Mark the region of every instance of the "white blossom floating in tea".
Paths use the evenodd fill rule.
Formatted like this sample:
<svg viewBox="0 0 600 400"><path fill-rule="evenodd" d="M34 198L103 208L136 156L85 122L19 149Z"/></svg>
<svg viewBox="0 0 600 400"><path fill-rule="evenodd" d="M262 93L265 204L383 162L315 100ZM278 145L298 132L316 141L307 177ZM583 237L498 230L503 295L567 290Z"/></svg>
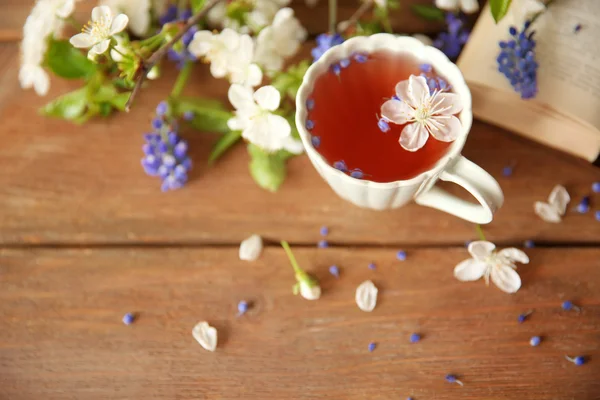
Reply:
<svg viewBox="0 0 600 400"><path fill-rule="evenodd" d="M411 75L408 80L401 81L395 86L396 98L386 101L381 108L381 114L384 119L398 125L405 125L399 139L399 143L405 150L413 152L422 149L431 134L438 141L449 142L455 141L462 129L460 121L455 115L462 111L463 107L461 99L458 94L435 90L431 94L426 77Z"/></svg>

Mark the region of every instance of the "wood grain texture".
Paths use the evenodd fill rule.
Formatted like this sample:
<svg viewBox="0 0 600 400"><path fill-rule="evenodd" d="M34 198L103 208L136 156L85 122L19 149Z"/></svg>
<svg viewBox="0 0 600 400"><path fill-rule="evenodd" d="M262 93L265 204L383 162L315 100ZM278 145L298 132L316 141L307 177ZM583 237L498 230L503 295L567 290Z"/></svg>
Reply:
<svg viewBox="0 0 600 400"><path fill-rule="evenodd" d="M290 161L288 179L278 194L268 193L256 186L248 172L248 155L241 144L210 169L205 161L217 136L185 130L194 164L190 182L183 190L162 194L157 179L145 175L140 166L142 133L148 130L155 105L167 95L175 77L168 67L165 77L144 90L130 114L94 120L83 126L39 116L36 110L47 101L78 86L77 82L53 79L51 93L44 98L37 97L33 91L21 91L15 87L0 109L1 128L0 165L0 244L36 243L224 243L235 244L255 231L268 238L285 238L294 243L316 243L320 225L331 226L331 243L372 244L459 244L476 237L473 225L437 211L412 205L394 211L378 212L359 209L338 198L320 178L304 156ZM561 225L544 223L533 212L533 202L546 199L555 183L565 184L575 201L589 193L591 183L600 180L600 170L584 162L525 140L487 124L475 123L464 153L498 179L505 193L506 201L493 223L485 228L488 238L496 241L519 243L529 238L541 243L562 242L600 243L600 227L591 213L582 215L570 211ZM227 82L210 78L206 66L198 66L187 89L190 94L217 98L226 102ZM502 177L502 167L516 162L513 177ZM592 206L597 209L600 199L593 197Z"/></svg>
<svg viewBox="0 0 600 400"><path fill-rule="evenodd" d="M237 247L217 249L4 250L0 255L0 398L13 400L64 399L402 399L466 399L591 400L600 398L600 249L535 249L528 251L532 263L519 269L525 286L513 296L480 282L460 283L452 276L452 267L468 255L464 249L407 249L408 261L396 262L394 249L294 249L300 264L319 278L324 291L321 300L311 302L292 295L293 273L281 248L268 248L259 261L251 264L237 260ZM365 279L372 279L380 290L378 306L371 314L360 311L354 303L354 289ZM191 328L204 319L219 329L219 343L216 353L205 352L192 338ZM560 303L567 298L584 307L582 314L561 311ZM588 355L590 361L581 368L567 362L564 355ZM243 299L255 304L245 317L236 317L236 304ZM124 326L120 320L125 312L140 313L133 326ZM445 374L454 373L466 384L463 388L444 382ZM516 316L529 309L536 310L525 324L518 324ZM328 266L335 263L342 269L339 281L328 274ZM529 347L529 337L541 334L543 342L538 348ZM409 335L417 331L424 336L419 344L409 344ZM378 344L373 354L366 349L371 341ZM366 268L371 261L377 262L376 272Z"/></svg>
<svg viewBox="0 0 600 400"><path fill-rule="evenodd" d="M34 3L34 0L0 0L0 41L14 41L22 39L22 29L24 22ZM396 33L427 33L432 34L438 32L443 28L443 24L429 21L416 17L410 10L411 4L431 4L431 0L403 0L401 9L392 11L390 20ZM290 7L294 9L297 16L311 35L325 32L328 28L328 5L326 0L320 0L314 8L308 7L303 0L292 0ZM361 4L358 0L338 0L338 21L347 20ZM91 10L99 2L95 1L83 1L77 5L74 16L78 21L86 22L89 18Z"/></svg>

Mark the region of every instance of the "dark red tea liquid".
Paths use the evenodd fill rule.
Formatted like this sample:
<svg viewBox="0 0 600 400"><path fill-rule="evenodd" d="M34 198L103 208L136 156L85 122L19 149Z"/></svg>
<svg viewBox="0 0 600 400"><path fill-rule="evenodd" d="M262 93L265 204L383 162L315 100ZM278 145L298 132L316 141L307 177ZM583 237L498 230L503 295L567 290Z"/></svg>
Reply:
<svg viewBox="0 0 600 400"><path fill-rule="evenodd" d="M349 175L354 171L360 171L363 179L378 182L389 182L409 179L432 168L439 159L445 155L452 143L438 141L430 136L425 146L416 152L410 152L402 148L398 141L404 125L389 123L390 131L383 133L377 125L381 105L395 94L395 87L398 82L408 79L410 75L419 75L421 71L419 65L424 62L406 54L397 54L383 51L361 56L367 58L358 63L354 57L350 57L350 64L343 68L338 66L317 78L309 101L310 105L307 120L307 126L313 138L313 144L316 149L331 165L343 161ZM430 76L437 76L434 70Z"/></svg>

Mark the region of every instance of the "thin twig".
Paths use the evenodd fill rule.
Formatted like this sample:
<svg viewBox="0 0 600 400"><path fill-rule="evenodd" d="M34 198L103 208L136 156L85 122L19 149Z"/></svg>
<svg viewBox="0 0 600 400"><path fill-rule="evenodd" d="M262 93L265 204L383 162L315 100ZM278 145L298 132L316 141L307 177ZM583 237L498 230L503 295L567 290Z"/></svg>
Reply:
<svg viewBox="0 0 600 400"><path fill-rule="evenodd" d="M371 9L374 4L373 0L368 1L364 1L361 5L347 21L340 22L338 27L340 32L344 32L351 27L357 24L357 23L364 14Z"/></svg>
<svg viewBox="0 0 600 400"><path fill-rule="evenodd" d="M178 42L185 34L190 29L194 26L218 3L223 0L209 0L206 4L203 9L188 19L186 25L167 43L162 46L156 51L146 60L142 64L139 69L135 85L125 106L125 111L129 111L132 103L141 88L142 84L150 70L154 67L174 44Z"/></svg>

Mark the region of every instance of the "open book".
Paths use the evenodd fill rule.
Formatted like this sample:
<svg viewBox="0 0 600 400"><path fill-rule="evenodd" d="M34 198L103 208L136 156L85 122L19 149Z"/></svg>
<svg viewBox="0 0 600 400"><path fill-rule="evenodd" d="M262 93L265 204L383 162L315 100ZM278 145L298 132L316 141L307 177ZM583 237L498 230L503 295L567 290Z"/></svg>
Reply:
<svg viewBox="0 0 600 400"><path fill-rule="evenodd" d="M513 23L509 14L496 26L488 6L484 9L458 62L473 96L473 112L477 118L503 127L542 143L593 162L600 154L600 17L600 0L562 0L554 2L534 23L532 27L536 32L536 57L539 64L538 75L539 92L534 99L524 100L513 90L507 78L498 71L496 59L499 51L498 41L509 39L508 27ZM582 25L580 31L575 33L578 24Z"/></svg>

